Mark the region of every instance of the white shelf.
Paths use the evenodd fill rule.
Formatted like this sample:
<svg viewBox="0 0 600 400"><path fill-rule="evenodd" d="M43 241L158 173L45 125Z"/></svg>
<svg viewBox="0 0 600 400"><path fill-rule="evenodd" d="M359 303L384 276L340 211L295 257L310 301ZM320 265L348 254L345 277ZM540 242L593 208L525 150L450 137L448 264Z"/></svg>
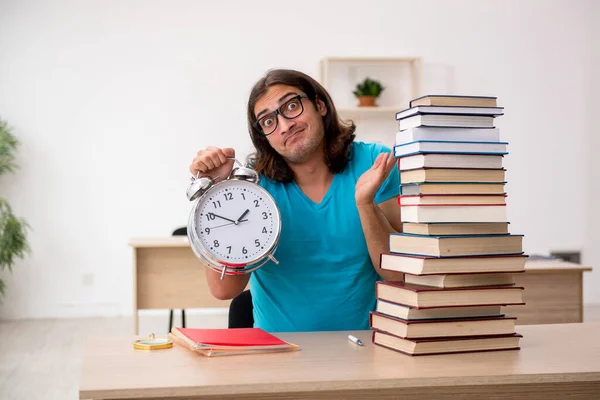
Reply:
<svg viewBox="0 0 600 400"><path fill-rule="evenodd" d="M395 113L408 108L409 101L421 95L421 57L400 57L396 58L376 57L327 57L322 60L321 82L332 97L340 114L347 116L358 116L366 118L395 117ZM385 88L381 96L377 99L378 107L357 107L358 100L353 94L356 84L366 77L380 81Z"/></svg>
<svg viewBox="0 0 600 400"><path fill-rule="evenodd" d="M341 108L337 109L339 116L344 119L351 119L357 122L372 119L387 121L396 125L395 117L396 113L400 111L399 107L351 107L349 108Z"/></svg>
<svg viewBox="0 0 600 400"><path fill-rule="evenodd" d="M344 57L334 56L332 57L328 57L324 60L331 62L357 63L407 63L411 63L422 59L419 57L398 57L394 58L386 57Z"/></svg>
<svg viewBox="0 0 600 400"><path fill-rule="evenodd" d="M401 108L403 107L382 107L376 106L378 107L365 107L343 108L339 108L336 110L340 113L365 114L392 114L395 116L396 113L405 109L407 107Z"/></svg>

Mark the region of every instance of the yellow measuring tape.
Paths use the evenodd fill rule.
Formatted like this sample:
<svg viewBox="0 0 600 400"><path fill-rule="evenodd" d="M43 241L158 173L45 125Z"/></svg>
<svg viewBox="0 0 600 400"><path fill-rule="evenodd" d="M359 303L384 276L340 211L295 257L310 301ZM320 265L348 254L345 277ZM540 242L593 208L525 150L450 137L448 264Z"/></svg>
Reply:
<svg viewBox="0 0 600 400"><path fill-rule="evenodd" d="M133 346L135 349L146 350L155 350L171 348L173 346L173 342L168 339L161 339L155 337L153 332L148 338L137 340L133 342Z"/></svg>

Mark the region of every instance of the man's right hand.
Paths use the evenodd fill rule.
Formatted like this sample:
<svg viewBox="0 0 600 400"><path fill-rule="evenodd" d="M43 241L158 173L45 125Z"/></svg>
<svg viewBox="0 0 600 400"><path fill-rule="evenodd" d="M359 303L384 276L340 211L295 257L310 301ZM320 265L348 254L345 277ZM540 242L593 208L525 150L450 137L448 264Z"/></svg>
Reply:
<svg viewBox="0 0 600 400"><path fill-rule="evenodd" d="M228 177L233 167L234 161L227 158L231 158L235 157L235 150L232 148L220 148L211 146L199 151L189 167L190 171L195 178L200 172L199 176L209 176L213 179L218 176L218 181L222 180Z"/></svg>

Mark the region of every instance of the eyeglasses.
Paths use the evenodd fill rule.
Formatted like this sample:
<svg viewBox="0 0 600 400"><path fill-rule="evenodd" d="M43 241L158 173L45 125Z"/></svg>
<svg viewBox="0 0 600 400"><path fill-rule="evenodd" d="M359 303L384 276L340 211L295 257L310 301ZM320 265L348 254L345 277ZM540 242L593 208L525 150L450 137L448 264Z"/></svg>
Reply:
<svg viewBox="0 0 600 400"><path fill-rule="evenodd" d="M302 98L308 98L307 94L301 94L293 97L282 105L276 110L258 119L253 125L254 128L261 131L266 136L272 134L277 128L278 124L278 120L277 116L278 114L287 119L292 119L297 117L303 113L304 109L302 101Z"/></svg>

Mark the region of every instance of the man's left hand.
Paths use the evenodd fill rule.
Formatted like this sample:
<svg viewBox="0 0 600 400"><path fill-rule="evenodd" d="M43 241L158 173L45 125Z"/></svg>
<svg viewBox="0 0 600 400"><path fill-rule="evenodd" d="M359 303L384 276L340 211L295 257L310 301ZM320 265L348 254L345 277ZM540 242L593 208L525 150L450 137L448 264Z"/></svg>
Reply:
<svg viewBox="0 0 600 400"><path fill-rule="evenodd" d="M357 206L373 204L375 195L377 191L388 176L392 169L397 162L391 153L380 153L376 159L373 165L370 169L363 173L356 183L356 188L355 197Z"/></svg>

